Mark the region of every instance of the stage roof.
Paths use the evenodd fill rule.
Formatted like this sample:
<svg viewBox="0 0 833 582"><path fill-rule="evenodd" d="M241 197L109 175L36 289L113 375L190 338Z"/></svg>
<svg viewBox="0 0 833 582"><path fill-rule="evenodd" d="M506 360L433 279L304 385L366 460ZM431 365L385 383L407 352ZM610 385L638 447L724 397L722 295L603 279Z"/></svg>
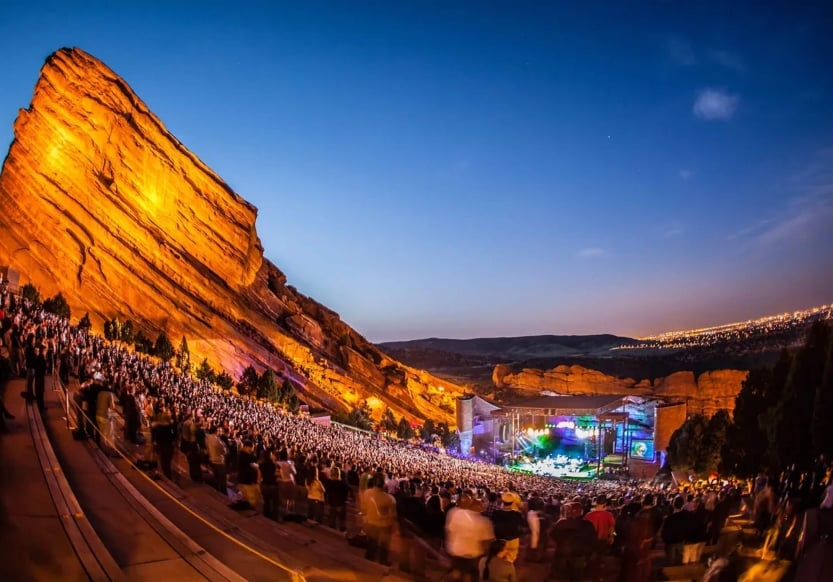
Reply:
<svg viewBox="0 0 833 582"><path fill-rule="evenodd" d="M553 416L564 415L595 415L604 413L622 406L627 396L621 395L599 395L595 396L577 395L568 395L566 396L543 396L516 402L505 406L504 409L524 413L544 414Z"/></svg>

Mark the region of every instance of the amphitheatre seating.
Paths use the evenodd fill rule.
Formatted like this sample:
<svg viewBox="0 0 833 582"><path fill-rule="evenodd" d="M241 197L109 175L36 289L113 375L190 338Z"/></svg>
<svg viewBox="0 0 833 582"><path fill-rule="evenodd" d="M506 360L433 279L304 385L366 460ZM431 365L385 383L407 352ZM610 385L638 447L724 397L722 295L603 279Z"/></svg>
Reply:
<svg viewBox="0 0 833 582"><path fill-rule="evenodd" d="M701 580L706 571L705 565L699 563L680 566L672 566L664 567L661 571L665 580L676 581L697 581Z"/></svg>

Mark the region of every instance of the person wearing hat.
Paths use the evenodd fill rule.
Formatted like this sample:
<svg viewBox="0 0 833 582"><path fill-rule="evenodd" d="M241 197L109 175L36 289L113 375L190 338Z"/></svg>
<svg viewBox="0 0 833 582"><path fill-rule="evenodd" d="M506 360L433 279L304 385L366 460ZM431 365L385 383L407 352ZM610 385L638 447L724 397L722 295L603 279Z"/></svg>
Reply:
<svg viewBox="0 0 833 582"><path fill-rule="evenodd" d="M520 536L527 530L527 524L520 512L514 509L518 501L518 495L510 491L504 491L501 497L503 508L492 513L491 520L493 525L496 538L506 540L506 559L513 564L517 559L520 543Z"/></svg>

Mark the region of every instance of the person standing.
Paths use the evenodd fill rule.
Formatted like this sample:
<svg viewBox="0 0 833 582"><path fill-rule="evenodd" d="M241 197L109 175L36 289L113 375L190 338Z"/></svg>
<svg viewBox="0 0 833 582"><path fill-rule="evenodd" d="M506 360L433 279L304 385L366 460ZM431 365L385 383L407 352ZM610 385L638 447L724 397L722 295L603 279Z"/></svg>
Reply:
<svg viewBox="0 0 833 582"><path fill-rule="evenodd" d="M316 467L311 467L306 479L307 501L307 519L317 524L323 522L324 505L325 495L325 488L318 476L318 471Z"/></svg>
<svg viewBox="0 0 833 582"><path fill-rule="evenodd" d="M347 514L346 507L347 501L350 494L348 485L342 478L341 472L338 467L332 467L330 470L329 478L324 481L325 489L325 500L328 510L329 526L342 532L346 532L346 518Z"/></svg>
<svg viewBox="0 0 833 582"><path fill-rule="evenodd" d="M661 533L665 548L667 562L671 566L677 566L683 564L683 549L691 528L692 513L688 511L683 511L684 501L683 497L679 495L674 498L672 503L673 509L673 513L667 517L663 526Z"/></svg>
<svg viewBox="0 0 833 582"><path fill-rule="evenodd" d="M384 491L385 483L383 474L377 472L369 481L369 486L362 495L362 499L365 516L365 528L368 538L368 543L365 555L366 559L379 562L384 565L389 565L389 555L390 545L396 520L396 505L393 497Z"/></svg>
<svg viewBox="0 0 833 582"><path fill-rule="evenodd" d="M34 390L35 368L36 364L37 352L35 348L35 338L34 334L30 334L27 338L25 347L23 353L24 364L26 372L26 389L21 395L26 399L28 403L32 403L35 399Z"/></svg>
<svg viewBox="0 0 833 582"><path fill-rule="evenodd" d="M205 440L208 460L213 472L215 488L223 494L227 496L226 467L226 460L227 448L225 444L218 433L218 428L215 426L211 426Z"/></svg>
<svg viewBox="0 0 833 582"><path fill-rule="evenodd" d="M261 480L260 485L263 502L263 515L268 518L274 520L278 520L279 494L277 478L277 466L274 460L272 449L268 448L263 453L259 465Z"/></svg>
<svg viewBox="0 0 833 582"><path fill-rule="evenodd" d="M33 372L34 392L38 407L41 412L45 412L45 379L47 371L48 363L46 355L46 346L40 345L37 349L37 355L35 356Z"/></svg>
<svg viewBox="0 0 833 582"><path fill-rule="evenodd" d="M492 542L486 556L481 558L479 568L480 580L491 582L517 582L518 578L516 572L515 565L507 559L506 540L499 539Z"/></svg>
<svg viewBox="0 0 833 582"><path fill-rule="evenodd" d="M516 561L519 551L521 534L527 529L527 525L523 517L520 512L514 509L517 505L517 495L510 491L507 491L502 494L501 498L503 505L502 509L494 512L491 518L493 525L496 538L506 540L506 555L508 560L513 563Z"/></svg>
<svg viewBox="0 0 833 582"><path fill-rule="evenodd" d="M108 386L103 386L97 395L95 414L101 437L99 440L100 447L104 453L113 456L117 454L115 443L115 396Z"/></svg>
<svg viewBox="0 0 833 582"><path fill-rule="evenodd" d="M419 495L414 484L404 479L400 484L400 490L395 496L396 501L400 543L399 562L399 568L402 572L411 574L416 581L425 581L426 550L420 538L424 538L427 515L424 501Z"/></svg>
<svg viewBox="0 0 833 582"><path fill-rule="evenodd" d="M279 473L279 479L278 481L280 502L285 513L294 512L295 508L295 499L296 495L295 480L297 472L293 462L289 460L288 450L282 449L278 455L279 460L277 464Z"/></svg>
<svg viewBox="0 0 833 582"><path fill-rule="evenodd" d="M170 413L164 405L161 405L152 423L151 430L152 441L158 458L161 471L168 479L172 479L172 462L174 451L174 443L176 436L176 429Z"/></svg>
<svg viewBox="0 0 833 582"><path fill-rule="evenodd" d="M611 547L614 539L615 521L613 514L606 510L607 499L605 495L600 495L595 499L595 508L585 515L585 519L592 524L595 529L600 553L605 554L609 553Z"/></svg>
<svg viewBox="0 0 833 582"><path fill-rule="evenodd" d="M556 546L552 572L555 577L568 579L572 582L583 580L586 574L590 557L596 547L598 538L592 523L582 517L583 508L579 502L571 502L564 506L564 516L554 525L550 535Z"/></svg>
<svg viewBox="0 0 833 582"><path fill-rule="evenodd" d="M465 582L477 582L479 575L478 571L480 559L485 553L488 543L495 539L495 532L491 521L480 513L483 508L481 503L472 499L471 495L463 494L457 506L449 510L445 528L446 538L446 550L451 558L451 564L453 580L461 580Z"/></svg>
<svg viewBox="0 0 833 582"><path fill-rule="evenodd" d="M256 509L259 504L259 490L258 486L259 470L256 457L253 450L253 442L247 438L242 443L242 447L238 455L237 461L237 484L240 491L245 502L242 506L248 505L251 509Z"/></svg>

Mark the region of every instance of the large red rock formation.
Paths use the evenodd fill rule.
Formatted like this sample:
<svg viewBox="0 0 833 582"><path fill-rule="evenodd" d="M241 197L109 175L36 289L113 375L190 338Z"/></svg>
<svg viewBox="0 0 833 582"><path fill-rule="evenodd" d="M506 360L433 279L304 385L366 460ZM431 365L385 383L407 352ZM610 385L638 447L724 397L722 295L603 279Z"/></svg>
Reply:
<svg viewBox="0 0 833 582"><path fill-rule="evenodd" d="M549 370L527 369L515 372L507 365L497 365L493 371L493 382L498 387L534 392L549 391L559 394L623 395L653 396L688 402L689 411L711 414L720 409L733 410L735 398L749 372L737 370L718 370L701 373L697 379L692 371L681 371L653 381L614 377L576 365L561 365Z"/></svg>
<svg viewBox="0 0 833 582"><path fill-rule="evenodd" d="M330 310L288 286L282 271L265 259L255 227L257 211L176 139L118 75L93 57L77 49L61 49L49 57L42 68L29 109L21 110L14 127L14 139L0 175L0 260L4 258L47 296L62 291L76 316L89 310L95 324L115 316L133 321L151 337L164 330L175 344L185 335L194 358L204 358L237 376L246 365L282 370L299 383L305 400L334 410L345 409L366 398L379 410L385 405L409 417L453 421L453 400L462 390L448 382L403 365L383 354Z"/></svg>

